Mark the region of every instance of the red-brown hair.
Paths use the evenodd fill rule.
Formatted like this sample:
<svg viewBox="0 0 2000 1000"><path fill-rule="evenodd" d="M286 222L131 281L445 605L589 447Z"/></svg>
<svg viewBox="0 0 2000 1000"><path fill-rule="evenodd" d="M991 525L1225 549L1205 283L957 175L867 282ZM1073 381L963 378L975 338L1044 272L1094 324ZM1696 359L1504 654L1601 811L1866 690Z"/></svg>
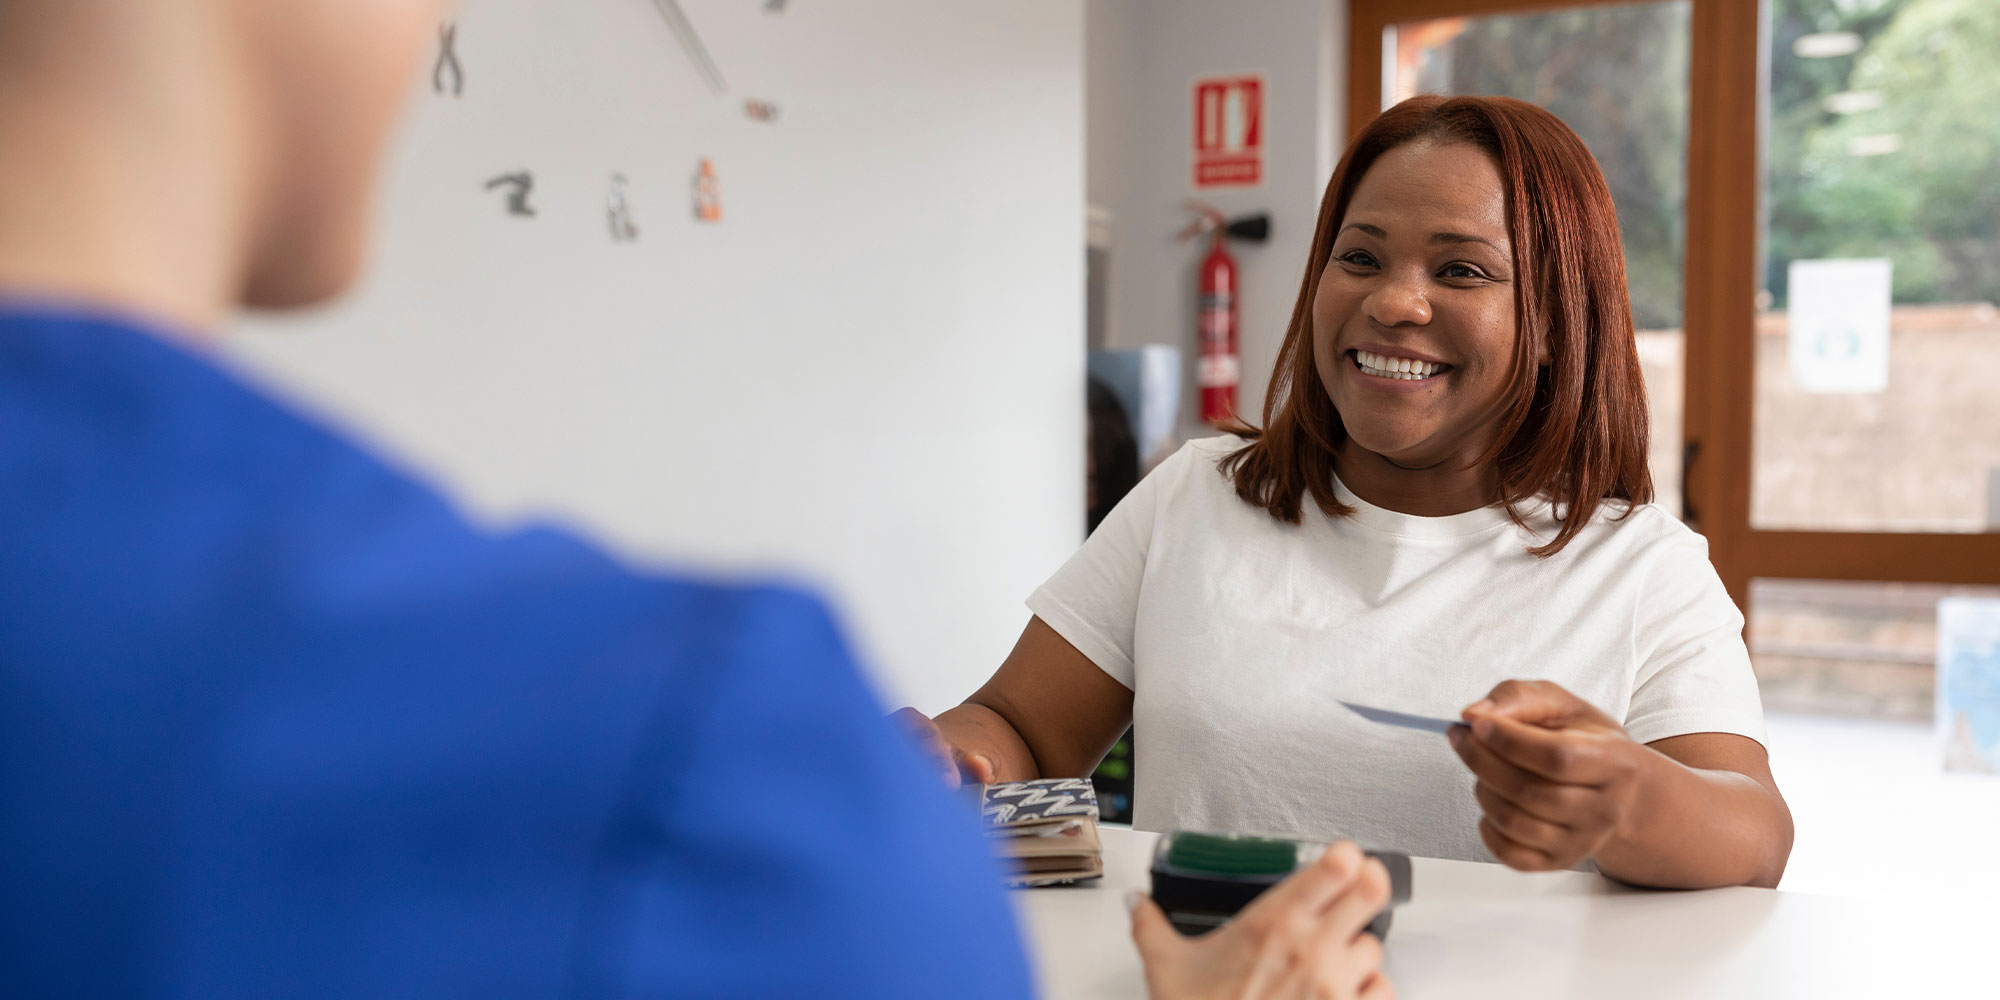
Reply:
<svg viewBox="0 0 2000 1000"><path fill-rule="evenodd" d="M1492 157L1506 186L1506 215L1515 271L1517 335L1507 403L1495 444L1478 463L1498 463L1499 497L1518 524L1517 506L1544 496L1553 501L1562 527L1553 539L1528 551L1542 558L1559 552L1590 520L1604 500L1650 503L1653 491L1647 464L1649 418L1633 327L1615 206L1597 163L1577 135L1555 116L1532 104L1508 98L1427 96L1404 100L1369 123L1346 151L1325 192L1302 287L1271 379L1260 429L1240 421L1228 429L1252 441L1222 463L1239 496L1284 522L1299 523L1306 493L1330 517L1350 516L1354 509L1339 502L1332 488L1335 452L1346 432L1315 368L1312 305L1353 193L1368 170L1387 151L1417 141L1472 144ZM1539 365L1537 330L1547 330L1548 365Z"/></svg>

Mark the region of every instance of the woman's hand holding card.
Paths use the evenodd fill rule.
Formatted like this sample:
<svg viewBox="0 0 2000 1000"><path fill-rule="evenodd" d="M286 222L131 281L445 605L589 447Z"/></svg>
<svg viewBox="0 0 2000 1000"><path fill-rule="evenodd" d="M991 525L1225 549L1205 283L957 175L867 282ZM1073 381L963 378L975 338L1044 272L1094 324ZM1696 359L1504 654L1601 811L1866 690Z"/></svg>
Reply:
<svg viewBox="0 0 2000 1000"><path fill-rule="evenodd" d="M1594 856L1616 838L1633 830L1644 783L1662 757L1630 738L1622 726L1592 705L1556 684L1542 681L1506 681L1462 713L1465 723L1454 727L1448 735L1456 752L1478 778L1474 791L1484 813L1479 825L1482 839L1498 860L1518 870L1564 870Z"/></svg>

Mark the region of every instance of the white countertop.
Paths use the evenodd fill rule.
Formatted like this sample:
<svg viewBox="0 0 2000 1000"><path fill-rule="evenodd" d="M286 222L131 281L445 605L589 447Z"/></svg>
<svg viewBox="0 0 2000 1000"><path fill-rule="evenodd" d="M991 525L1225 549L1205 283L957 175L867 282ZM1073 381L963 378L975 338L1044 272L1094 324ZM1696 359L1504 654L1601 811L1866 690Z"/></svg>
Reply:
<svg viewBox="0 0 2000 1000"><path fill-rule="evenodd" d="M1679 892L1632 890L1598 876L1574 872L1526 874L1490 864L1416 858L1411 903L1398 909L1386 945L1388 969L1403 1000L1430 998L1689 997L2000 997L2000 904L1898 910L1867 901L1745 888ZM1130 889L1146 889L1154 834L1104 827L1105 877L1092 884L1016 891L1046 1000L1135 1000L1146 996L1123 899ZM1919 864L1906 857L1855 860L1857 864Z"/></svg>

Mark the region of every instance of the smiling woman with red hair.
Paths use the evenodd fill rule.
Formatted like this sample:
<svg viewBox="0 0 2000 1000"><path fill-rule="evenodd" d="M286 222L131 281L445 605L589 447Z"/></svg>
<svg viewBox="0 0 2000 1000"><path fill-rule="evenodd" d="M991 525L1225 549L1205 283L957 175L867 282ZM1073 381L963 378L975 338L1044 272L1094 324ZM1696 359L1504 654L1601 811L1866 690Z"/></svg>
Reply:
<svg viewBox="0 0 2000 1000"><path fill-rule="evenodd" d="M1647 466L1648 412L1636 349L1614 204L1593 158L1566 125L1532 104L1506 99L1419 97L1381 115L1357 141L1327 193L1303 290L1267 395L1263 431L1246 425L1235 429L1252 443L1229 458L1239 496L1289 523L1299 523L1306 495L1331 518L1352 515L1333 490L1336 456L1345 455L1349 481L1398 464L1384 454L1416 451L1429 467L1452 451L1451 483L1476 489L1473 499L1512 507L1552 498L1561 507L1560 530L1534 554L1552 556L1566 546L1607 500L1647 504L1653 491ZM1514 280L1497 280L1468 260L1461 275L1445 275L1446 296L1383 285L1368 245L1389 237L1370 217L1348 218L1357 189L1373 164L1399 151L1395 169L1416 161L1478 173L1481 156L1500 171L1503 240L1447 231L1430 234L1429 246L1445 255L1506 256L1506 271L1523 262ZM1512 316L1484 307L1479 319L1503 320L1508 328L1463 363L1483 366L1454 386L1451 364L1414 349L1425 337L1388 332L1429 326L1433 307L1462 312L1467 304L1493 307L1511 299ZM1370 375L1359 353L1422 361L1437 372L1391 372L1402 385L1340 377L1342 365ZM1381 329L1389 343L1328 344L1314 330L1339 338L1338 320L1352 317L1359 342ZM1346 422L1363 422L1356 431L1382 448L1354 444ZM1482 407L1473 420L1453 420L1452 408ZM1438 322L1430 340L1451 338L1455 324ZM1396 405L1378 405L1369 391L1395 392ZM1379 295L1370 314L1356 296ZM1434 201L1431 191L1411 191L1418 203Z"/></svg>
<svg viewBox="0 0 2000 1000"><path fill-rule="evenodd" d="M1356 840L1428 856L1496 860L1524 870L1594 865L1611 877L1648 886L1776 885L1791 850L1791 818L1769 772L1758 692L1741 636L1742 619L1706 558L1706 542L1651 502L1645 405L1613 202L1597 165L1576 135L1546 110L1510 99L1415 97L1382 114L1352 144L1326 189L1303 285L1271 382L1261 425L1190 443L1149 476L1028 604L1035 615L1000 671L967 702L924 725L959 772L982 781L1086 773L1130 721L1136 726L1136 825ZM1443 739L1364 721L1344 701L1463 719Z"/></svg>

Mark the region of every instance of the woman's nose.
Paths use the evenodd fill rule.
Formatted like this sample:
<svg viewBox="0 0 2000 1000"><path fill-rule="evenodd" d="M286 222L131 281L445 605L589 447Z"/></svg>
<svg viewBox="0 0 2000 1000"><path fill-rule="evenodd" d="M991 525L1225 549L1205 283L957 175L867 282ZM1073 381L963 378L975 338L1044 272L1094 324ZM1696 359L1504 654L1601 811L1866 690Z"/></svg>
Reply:
<svg viewBox="0 0 2000 1000"><path fill-rule="evenodd" d="M1384 280L1367 298L1365 307L1370 319L1380 326L1419 325L1427 324L1431 317L1431 309L1420 280L1412 278L1391 277Z"/></svg>

